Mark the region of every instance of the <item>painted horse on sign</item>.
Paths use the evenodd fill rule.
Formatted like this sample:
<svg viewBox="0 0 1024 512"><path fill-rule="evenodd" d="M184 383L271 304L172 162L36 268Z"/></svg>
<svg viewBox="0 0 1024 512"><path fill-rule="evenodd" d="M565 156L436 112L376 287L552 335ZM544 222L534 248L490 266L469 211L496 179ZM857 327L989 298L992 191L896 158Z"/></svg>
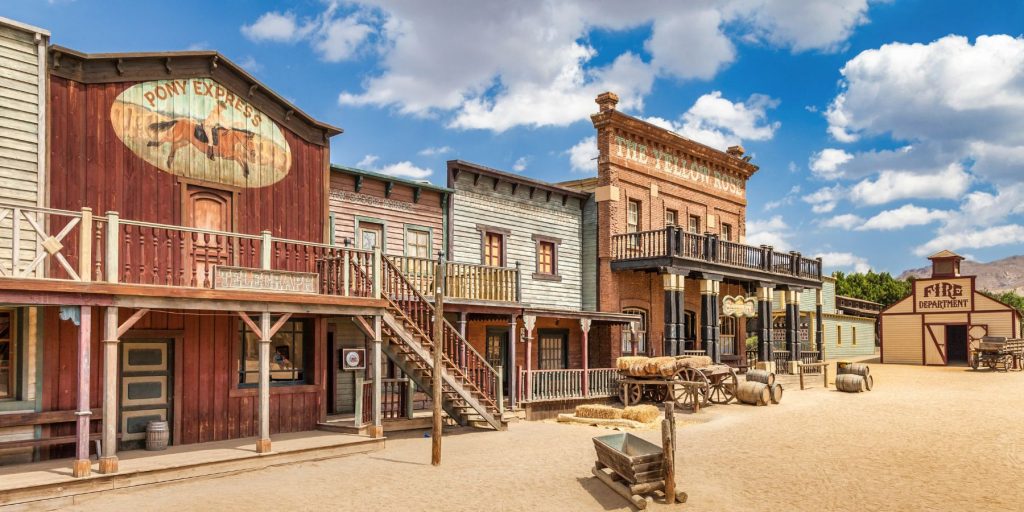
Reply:
<svg viewBox="0 0 1024 512"><path fill-rule="evenodd" d="M165 165L172 167L177 150L190 144L200 151L206 154L209 159L221 158L238 162L242 168L244 177L249 178L250 162L256 162L257 154L254 139L255 133L251 131L225 127L220 124L220 116L227 106L225 102L219 102L204 122L198 122L191 117L182 117L171 120L151 123L147 128L152 138L147 142L147 147L155 147L165 143L172 144Z"/></svg>

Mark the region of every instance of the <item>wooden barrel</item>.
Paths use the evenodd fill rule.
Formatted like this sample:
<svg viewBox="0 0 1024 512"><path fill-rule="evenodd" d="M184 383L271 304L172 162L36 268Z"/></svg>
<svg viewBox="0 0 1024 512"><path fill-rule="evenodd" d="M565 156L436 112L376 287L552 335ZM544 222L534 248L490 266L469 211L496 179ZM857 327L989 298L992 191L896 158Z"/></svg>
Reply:
<svg viewBox="0 0 1024 512"><path fill-rule="evenodd" d="M169 427L167 421L150 421L146 428L146 442L145 446L147 451L161 451L167 448L169 440Z"/></svg>
<svg viewBox="0 0 1024 512"><path fill-rule="evenodd" d="M746 373L746 381L759 382L771 386L775 383L775 374L765 370L751 370Z"/></svg>
<svg viewBox="0 0 1024 512"><path fill-rule="evenodd" d="M781 384L774 384L770 386L770 399L772 404L779 404L781 400L783 392L783 388Z"/></svg>
<svg viewBox="0 0 1024 512"><path fill-rule="evenodd" d="M855 374L867 378L870 374L870 370L868 365L861 363L850 363L843 366L837 366L837 375L844 374Z"/></svg>
<svg viewBox="0 0 1024 512"><path fill-rule="evenodd" d="M856 374L842 374L836 376L835 383L837 389L841 391L854 393L863 391L864 387L864 377Z"/></svg>
<svg viewBox="0 0 1024 512"><path fill-rule="evenodd" d="M867 391L871 391L873 387L873 376L869 375L865 375L867 376L864 376L864 382L865 390Z"/></svg>
<svg viewBox="0 0 1024 512"><path fill-rule="evenodd" d="M766 405L770 402L771 394L769 388L766 384L760 382L748 381L744 381L739 383L735 393L737 399L743 403L755 405Z"/></svg>

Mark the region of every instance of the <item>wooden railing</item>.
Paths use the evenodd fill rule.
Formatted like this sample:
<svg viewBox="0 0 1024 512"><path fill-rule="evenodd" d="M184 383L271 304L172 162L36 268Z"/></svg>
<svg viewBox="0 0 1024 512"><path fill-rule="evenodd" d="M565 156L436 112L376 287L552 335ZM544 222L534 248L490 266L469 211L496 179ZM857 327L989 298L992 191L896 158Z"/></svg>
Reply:
<svg viewBox="0 0 1024 512"><path fill-rule="evenodd" d="M617 369L613 368L603 368L593 369L586 370L589 372L589 396L597 397L598 396L617 396L619 392L619 383L620 375Z"/></svg>
<svg viewBox="0 0 1024 512"><path fill-rule="evenodd" d="M581 369L527 370L520 368L517 377L519 394L518 398L520 402L567 399L591 397L614 396L618 394L620 376L615 368ZM588 376L589 389L585 394L583 383L584 371Z"/></svg>
<svg viewBox="0 0 1024 512"><path fill-rule="evenodd" d="M98 217L87 208L77 211L0 205L0 277L112 283L188 288L214 288L215 268L219 266L318 274L318 292L322 294L361 297L377 296L375 252L272 237L268 231L255 235L121 219L115 211Z"/></svg>
<svg viewBox="0 0 1024 512"><path fill-rule="evenodd" d="M504 302L518 302L519 294L519 270L515 268L499 267L465 263L447 262L445 287L446 297L461 299L480 300ZM387 256L405 274L409 280L420 293L428 297L433 295L436 282L436 260L403 256Z"/></svg>
<svg viewBox="0 0 1024 512"><path fill-rule="evenodd" d="M357 389L358 397L355 418L358 426L367 425L373 423L373 382L370 380L364 380L360 377L357 381Z"/></svg>
<svg viewBox="0 0 1024 512"><path fill-rule="evenodd" d="M412 401L412 393L415 386L411 385L410 379L381 379L381 412L382 418L386 420L390 419L411 418L413 406Z"/></svg>
<svg viewBox="0 0 1024 512"><path fill-rule="evenodd" d="M381 277L382 295L398 312L407 319L422 338L430 341L426 345L433 351L433 344L440 342L442 349L442 360L448 372L462 378L467 387L478 392L480 402L492 413L499 414L499 407L496 392L500 376L486 361L446 319L443 323L443 333L441 341L435 338L433 326L434 307L405 275L403 271L391 259L383 258Z"/></svg>
<svg viewBox="0 0 1024 512"><path fill-rule="evenodd" d="M709 262L739 268L815 280L821 280L822 264L820 259L804 258L801 254L794 252L787 253L777 252L770 246L753 246L722 240L715 234L702 234L690 233L674 225L658 230L612 235L612 256L614 260L626 261L672 257Z"/></svg>

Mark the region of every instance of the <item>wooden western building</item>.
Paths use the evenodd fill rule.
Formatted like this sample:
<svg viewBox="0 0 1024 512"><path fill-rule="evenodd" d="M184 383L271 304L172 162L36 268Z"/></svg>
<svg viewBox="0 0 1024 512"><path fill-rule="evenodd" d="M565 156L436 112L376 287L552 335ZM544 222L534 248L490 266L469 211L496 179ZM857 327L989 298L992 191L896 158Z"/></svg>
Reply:
<svg viewBox="0 0 1024 512"><path fill-rule="evenodd" d="M963 276L960 272L962 257L945 249L929 257L932 263L932 277L913 280L911 294L880 313L881 333L881 362L886 363L937 365L966 364L972 350L986 335L1018 339L1021 335L1021 314L1012 307L986 295L977 289L975 276Z"/></svg>

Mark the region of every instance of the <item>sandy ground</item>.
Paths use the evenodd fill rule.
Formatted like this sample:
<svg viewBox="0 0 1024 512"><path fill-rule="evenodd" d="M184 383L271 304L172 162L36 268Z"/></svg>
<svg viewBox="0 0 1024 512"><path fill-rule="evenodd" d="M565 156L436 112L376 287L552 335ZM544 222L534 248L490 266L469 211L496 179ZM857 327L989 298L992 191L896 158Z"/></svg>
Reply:
<svg viewBox="0 0 1024 512"><path fill-rule="evenodd" d="M1024 372L999 373L975 372L964 369L872 365L876 388L871 393L847 394L817 387L803 391L789 385L780 406L760 407L732 405L711 407L697 415L679 414L678 485L689 494L689 502L674 509L696 511L925 511L1024 511ZM420 432L389 438L386 450L372 454L273 468L258 472L109 493L83 501L78 510L392 510L457 511L630 510L626 502L589 474L595 458L590 438L610 431L593 427L542 422L518 422L505 433L455 428L444 439L442 467L429 466L430 442ZM658 430L640 430L637 435L661 443ZM655 504L647 509L668 510L667 505Z"/></svg>

